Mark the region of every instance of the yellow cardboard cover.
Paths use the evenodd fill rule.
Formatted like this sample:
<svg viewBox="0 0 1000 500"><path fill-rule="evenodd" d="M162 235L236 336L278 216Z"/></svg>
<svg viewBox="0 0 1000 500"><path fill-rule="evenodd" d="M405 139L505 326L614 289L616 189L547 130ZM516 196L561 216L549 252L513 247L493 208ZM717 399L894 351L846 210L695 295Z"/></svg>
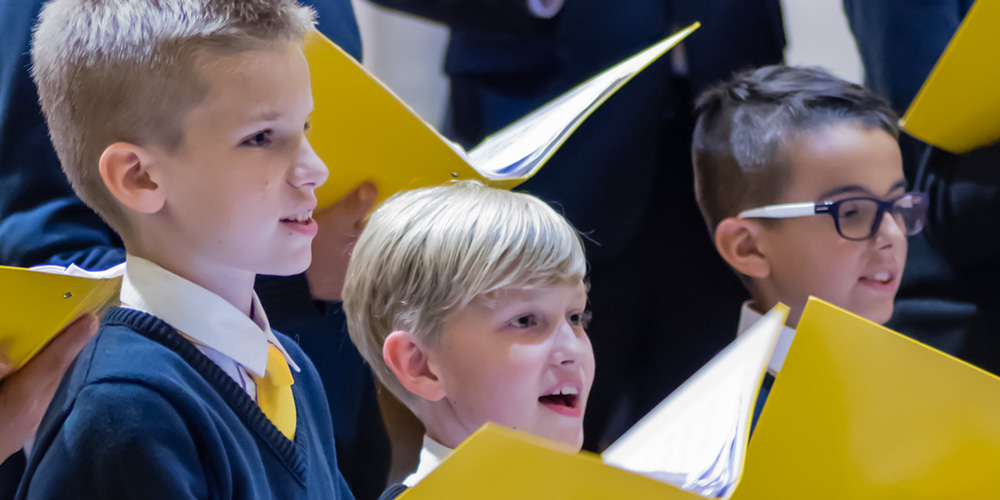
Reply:
<svg viewBox="0 0 1000 500"><path fill-rule="evenodd" d="M348 54L317 31L306 37L304 52L309 63L314 104L307 135L313 148L330 170L330 179L316 191L320 207L329 206L363 181L371 181L378 187L380 201L398 191L440 184L453 179L475 179L495 187L510 189L530 178L583 120L612 93L627 82L635 72L620 78L600 78L603 74L591 79L487 139L481 146L494 146L481 152L527 144L550 135L537 133L540 128L554 133L525 165L535 167L522 172L486 177L472 164L469 156L478 157L475 149L467 155L427 123ZM675 45L701 25L695 23L625 62L642 61L637 72ZM570 106L559 107L560 102ZM579 109L581 103L589 106Z"/></svg>
<svg viewBox="0 0 1000 500"><path fill-rule="evenodd" d="M433 127L422 120L412 110L348 54L317 31L307 37L304 50L309 63L314 105L308 136L313 148L330 170L329 180L316 191L320 207L332 204L360 183L369 180L377 184L380 200L398 191L442 183L449 178L464 179L480 179L479 175L446 141Z"/></svg>
<svg viewBox="0 0 1000 500"><path fill-rule="evenodd" d="M95 279L33 271L23 268L0 266L0 379L18 369L29 360L52 338L63 328L82 313L97 311L110 300L115 298L121 283L121 278Z"/></svg>
<svg viewBox="0 0 1000 500"><path fill-rule="evenodd" d="M963 22L900 122L901 126L910 134L923 141L954 153L961 153L1000 141L1000 47L1000 3L994 0L979 0L969 10Z"/></svg>
<svg viewBox="0 0 1000 500"><path fill-rule="evenodd" d="M996 498L1000 491L1000 378L925 345L817 299L811 298L799 323L794 343L776 380L749 445L743 478L733 499L895 499Z"/></svg>
<svg viewBox="0 0 1000 500"><path fill-rule="evenodd" d="M488 423L459 446L453 455L443 462L428 476L400 496L399 500L436 500L459 499L496 500L529 499L560 500L608 499L626 498L632 500L701 500L703 497L640 475L605 465L597 457L587 454L573 454L554 448L554 443L517 431L510 430Z"/></svg>

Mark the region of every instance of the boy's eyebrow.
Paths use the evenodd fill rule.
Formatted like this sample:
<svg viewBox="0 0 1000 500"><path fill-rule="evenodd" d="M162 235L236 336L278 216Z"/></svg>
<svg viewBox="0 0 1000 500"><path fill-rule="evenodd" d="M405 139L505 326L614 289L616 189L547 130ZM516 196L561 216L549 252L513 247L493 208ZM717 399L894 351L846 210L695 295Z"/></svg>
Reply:
<svg viewBox="0 0 1000 500"><path fill-rule="evenodd" d="M844 185L827 191L821 194L816 201L820 202L826 199L845 194L862 194L872 196L877 196L871 190L864 186L860 185ZM906 184L904 179L899 179L887 192L887 194L900 189L905 189Z"/></svg>
<svg viewBox="0 0 1000 500"><path fill-rule="evenodd" d="M275 121L281 118L282 114L280 111L272 110L261 110L251 115L253 121Z"/></svg>

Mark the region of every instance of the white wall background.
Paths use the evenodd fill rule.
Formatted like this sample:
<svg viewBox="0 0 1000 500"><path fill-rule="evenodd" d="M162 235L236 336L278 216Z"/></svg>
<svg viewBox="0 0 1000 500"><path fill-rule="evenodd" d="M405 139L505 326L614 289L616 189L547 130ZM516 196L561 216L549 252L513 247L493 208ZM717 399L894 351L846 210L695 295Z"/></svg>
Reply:
<svg viewBox="0 0 1000 500"><path fill-rule="evenodd" d="M447 93L447 80L441 72L444 47L447 43L448 31L445 27L377 7L363 0L353 0L361 31L364 49L364 64L427 121L437 126L442 123ZM848 30L840 0L782 0L788 44L785 60L790 64L817 65L827 68L842 78L857 82L862 81L862 71L855 44Z"/></svg>

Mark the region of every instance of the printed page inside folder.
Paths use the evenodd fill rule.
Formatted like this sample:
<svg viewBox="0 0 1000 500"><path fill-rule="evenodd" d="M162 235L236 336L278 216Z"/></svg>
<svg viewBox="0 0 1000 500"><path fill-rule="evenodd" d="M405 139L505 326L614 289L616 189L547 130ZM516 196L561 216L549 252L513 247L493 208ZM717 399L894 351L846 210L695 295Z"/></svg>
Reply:
<svg viewBox="0 0 1000 500"><path fill-rule="evenodd" d="M767 365L787 317L787 307L779 304L722 351L627 432L601 455L606 464L649 476L707 497L728 497L741 477L754 405Z"/></svg>

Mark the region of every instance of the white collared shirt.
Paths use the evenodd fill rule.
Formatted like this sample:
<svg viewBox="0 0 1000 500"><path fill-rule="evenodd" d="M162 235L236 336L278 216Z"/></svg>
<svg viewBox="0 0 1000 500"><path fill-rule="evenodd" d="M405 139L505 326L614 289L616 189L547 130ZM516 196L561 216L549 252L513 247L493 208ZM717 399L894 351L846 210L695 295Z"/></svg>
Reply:
<svg viewBox="0 0 1000 500"><path fill-rule="evenodd" d="M252 375L263 377L266 369L269 343L274 344L294 371L300 371L271 330L265 313L256 294L252 295L252 319L221 297L196 284L177 275L146 259L132 255L127 255L120 297L123 307L154 315L174 327L246 391L251 398L256 400L256 388Z"/></svg>
<svg viewBox="0 0 1000 500"><path fill-rule="evenodd" d="M425 434L423 441L423 445L420 454L418 467L416 471L405 478L403 484L408 487L413 487L428 475L454 451Z"/></svg>
<svg viewBox="0 0 1000 500"><path fill-rule="evenodd" d="M781 369L795 334L795 330L784 325L768 364L768 370L772 375L776 375ZM745 301L742 306L737 336L739 336L757 322L763 315L754 308L751 301Z"/></svg>

